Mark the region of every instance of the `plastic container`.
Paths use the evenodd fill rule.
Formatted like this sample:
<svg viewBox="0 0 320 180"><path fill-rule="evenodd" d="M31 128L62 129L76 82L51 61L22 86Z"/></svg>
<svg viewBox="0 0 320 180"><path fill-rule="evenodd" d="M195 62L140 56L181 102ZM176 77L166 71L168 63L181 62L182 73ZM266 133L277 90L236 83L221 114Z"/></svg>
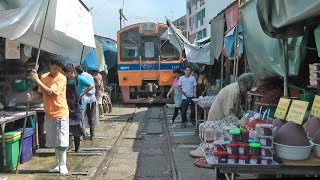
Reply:
<svg viewBox="0 0 320 180"><path fill-rule="evenodd" d="M214 150L221 151L225 151L228 149L226 147L227 143L223 140L218 140L213 142L214 148Z"/></svg>
<svg viewBox="0 0 320 180"><path fill-rule="evenodd" d="M23 91L27 90L27 84L26 80L18 80L20 79L13 81L13 88L17 91Z"/></svg>
<svg viewBox="0 0 320 180"><path fill-rule="evenodd" d="M237 164L238 162L238 156L236 155L228 155L227 165L228 164Z"/></svg>
<svg viewBox="0 0 320 180"><path fill-rule="evenodd" d="M263 146L272 146L273 141L273 137L271 136L265 136L261 135L259 136L260 140L260 144Z"/></svg>
<svg viewBox="0 0 320 180"><path fill-rule="evenodd" d="M204 139L206 143L212 143L214 140L215 133L215 129L214 129L210 127L206 128L205 127L204 134Z"/></svg>
<svg viewBox="0 0 320 180"><path fill-rule="evenodd" d="M272 157L273 156L273 152L272 147L268 146L261 146L261 156L266 157Z"/></svg>
<svg viewBox="0 0 320 180"><path fill-rule="evenodd" d="M251 143L257 143L257 141L253 139L248 138L250 139L248 141L249 145Z"/></svg>
<svg viewBox="0 0 320 180"><path fill-rule="evenodd" d="M228 153L225 151L214 151L213 155L214 155L215 162L220 163L227 163Z"/></svg>
<svg viewBox="0 0 320 180"><path fill-rule="evenodd" d="M271 157L262 157L261 155L260 159L260 163L264 165L271 164L273 163L273 158Z"/></svg>
<svg viewBox="0 0 320 180"><path fill-rule="evenodd" d="M240 142L240 130L236 129L232 130L230 132L230 141L234 143Z"/></svg>
<svg viewBox="0 0 320 180"><path fill-rule="evenodd" d="M272 136L273 134L273 124L260 124L260 135L267 136Z"/></svg>
<svg viewBox="0 0 320 180"><path fill-rule="evenodd" d="M26 128L25 131L24 135L24 139L21 152L20 163L22 164L32 159L33 154L32 149L33 139L33 135L34 133L33 128ZM19 130L22 134L23 129L19 129Z"/></svg>
<svg viewBox="0 0 320 180"><path fill-rule="evenodd" d="M227 144L227 150L228 154L233 155L238 155L238 145L239 147L238 143L229 143L231 144Z"/></svg>
<svg viewBox="0 0 320 180"><path fill-rule="evenodd" d="M262 146L258 143L251 143L249 144L250 150L250 155L255 156L259 156L260 154L260 150L261 152L260 147Z"/></svg>
<svg viewBox="0 0 320 180"><path fill-rule="evenodd" d="M249 164L249 156L241 155L238 157L238 164Z"/></svg>
<svg viewBox="0 0 320 180"><path fill-rule="evenodd" d="M248 130L242 129L240 132L240 138L241 142L246 143L248 143L249 137L249 135L250 131Z"/></svg>
<svg viewBox="0 0 320 180"><path fill-rule="evenodd" d="M315 156L319 158L320 158L320 145L315 143L314 144L314 148Z"/></svg>
<svg viewBox="0 0 320 180"><path fill-rule="evenodd" d="M249 146L247 143L239 143L238 151L239 155L249 155L250 151Z"/></svg>
<svg viewBox="0 0 320 180"><path fill-rule="evenodd" d="M11 170L15 169L17 165L18 161L19 149L19 142L21 134L20 132L8 132L6 133L5 134L5 151L6 157L6 169ZM3 161L3 149L0 149L0 161Z"/></svg>
<svg viewBox="0 0 320 180"><path fill-rule="evenodd" d="M251 156L253 155L249 156L249 164L256 165L256 164L260 164L260 157L258 156Z"/></svg>

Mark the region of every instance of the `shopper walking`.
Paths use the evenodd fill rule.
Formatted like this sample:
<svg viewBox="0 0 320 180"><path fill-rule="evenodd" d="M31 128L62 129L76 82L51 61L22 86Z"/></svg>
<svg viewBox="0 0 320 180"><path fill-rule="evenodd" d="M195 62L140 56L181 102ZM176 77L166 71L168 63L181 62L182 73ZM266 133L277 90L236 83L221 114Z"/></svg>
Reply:
<svg viewBox="0 0 320 180"><path fill-rule="evenodd" d="M195 117L195 110L194 103L192 100L193 97L196 97L196 87L197 83L195 77L193 76L191 76L192 70L190 66L186 66L184 71L185 75L180 77L178 83L179 90L182 95L182 106L181 104L182 118L181 127L184 128L186 127L186 122L188 121L187 116L187 112L189 105L191 110L190 117ZM195 122L194 118L189 120L194 124Z"/></svg>
<svg viewBox="0 0 320 180"><path fill-rule="evenodd" d="M104 112L102 103L104 102L102 102L104 91L104 85L102 76L99 72L98 70L94 70L92 74L94 79L96 92L95 93L97 101L99 108L99 112L100 118L103 118L104 116Z"/></svg>
<svg viewBox="0 0 320 180"><path fill-rule="evenodd" d="M174 113L172 118L172 122L173 124L178 114L179 110L180 110L181 113L182 96L178 88L178 83L180 76L181 78L182 72L180 69L175 69L174 71L173 69L174 78L173 83L168 93L167 94L167 98L170 98L171 93L173 92L174 96L174 102L175 106Z"/></svg>
<svg viewBox="0 0 320 180"><path fill-rule="evenodd" d="M85 128L83 127L82 112L81 114L80 100L84 95L94 88L94 85L92 84L84 78L80 76L77 76L76 71L73 64L67 64L64 69L65 74L67 78L67 83L66 96L69 109L69 130L70 134L74 137L74 142L75 152L79 152L80 150L80 138L81 136L85 136ZM81 88L83 87L87 87L83 90Z"/></svg>
<svg viewBox="0 0 320 180"><path fill-rule="evenodd" d="M53 172L59 172L62 174L68 174L68 169L66 163L67 160L66 151L69 145L69 113L67 101L66 96L66 88L67 80L65 76L61 73L63 66L62 60L58 59L53 59L50 63L49 72L42 75L40 79L35 69L31 71L31 77L34 82L38 85L38 92L34 92L32 95L28 93L27 96L27 100L31 101L42 98L44 107L45 114L46 136L46 146L55 148L56 164L53 168L48 171Z"/></svg>
<svg viewBox="0 0 320 180"><path fill-rule="evenodd" d="M83 95L83 96L81 99L81 105L82 113L83 117L86 122L87 126L89 126L90 130L90 138L92 141L95 137L95 127L97 127L99 120L98 114L99 114L96 102L95 89L96 88L94 88L90 90L90 91ZM78 76L84 77L87 80L92 84L94 84L94 81L93 76L86 72L86 68L83 66L76 66L75 68L78 74ZM81 87L81 89L84 89L84 87Z"/></svg>

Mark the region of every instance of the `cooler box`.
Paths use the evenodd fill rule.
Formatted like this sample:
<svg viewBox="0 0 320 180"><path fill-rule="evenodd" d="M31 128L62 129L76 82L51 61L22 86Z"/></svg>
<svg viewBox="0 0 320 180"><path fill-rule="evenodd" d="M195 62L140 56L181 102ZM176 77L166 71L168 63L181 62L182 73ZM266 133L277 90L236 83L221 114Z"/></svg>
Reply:
<svg viewBox="0 0 320 180"><path fill-rule="evenodd" d="M14 132L9 132L5 133L5 139L6 157L6 169L14 170L16 166L17 166L19 153L19 141L21 137L21 132L17 131L12 131ZM3 151L4 150L0 149L0 161L3 161Z"/></svg>
<svg viewBox="0 0 320 180"><path fill-rule="evenodd" d="M24 136L24 140L22 146L20 161L21 165L22 164L32 159L33 153L32 149L33 141L33 132L34 134L33 128L25 128ZM21 128L17 130L20 131L22 134L23 129Z"/></svg>

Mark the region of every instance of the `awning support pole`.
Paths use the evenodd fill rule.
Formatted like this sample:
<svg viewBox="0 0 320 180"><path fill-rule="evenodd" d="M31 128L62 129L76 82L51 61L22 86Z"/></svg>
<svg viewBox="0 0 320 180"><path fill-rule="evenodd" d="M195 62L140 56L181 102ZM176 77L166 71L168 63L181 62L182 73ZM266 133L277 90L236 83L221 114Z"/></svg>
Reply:
<svg viewBox="0 0 320 180"><path fill-rule="evenodd" d="M283 40L282 38L284 49L284 98L288 98L288 85L287 87L288 81L288 72L289 68L288 63L288 38L284 38Z"/></svg>

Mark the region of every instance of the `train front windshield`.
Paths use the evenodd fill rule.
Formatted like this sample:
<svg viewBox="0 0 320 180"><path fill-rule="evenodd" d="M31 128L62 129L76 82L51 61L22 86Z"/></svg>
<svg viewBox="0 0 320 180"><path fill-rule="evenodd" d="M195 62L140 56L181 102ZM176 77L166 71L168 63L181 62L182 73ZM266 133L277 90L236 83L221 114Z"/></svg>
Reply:
<svg viewBox="0 0 320 180"><path fill-rule="evenodd" d="M137 27L121 33L120 36L120 57L121 61L129 61L140 60L147 61L158 61L160 55L160 60L179 60L179 53L177 49L167 40L160 40L160 38L167 28L160 27L159 33L150 35L143 35L139 34L139 28Z"/></svg>

